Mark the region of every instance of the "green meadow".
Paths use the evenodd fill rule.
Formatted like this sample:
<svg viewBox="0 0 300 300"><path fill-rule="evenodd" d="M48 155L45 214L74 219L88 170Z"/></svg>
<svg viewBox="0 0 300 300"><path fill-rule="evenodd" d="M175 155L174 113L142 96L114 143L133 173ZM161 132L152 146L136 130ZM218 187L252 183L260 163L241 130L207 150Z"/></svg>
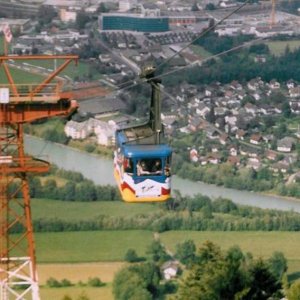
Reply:
<svg viewBox="0 0 300 300"><path fill-rule="evenodd" d="M192 50L194 54L198 55L203 59L207 58L213 55L202 47L198 45L191 45L190 47Z"/></svg>
<svg viewBox="0 0 300 300"><path fill-rule="evenodd" d="M113 230L109 231L92 231L70 232L60 232L56 233L52 232L40 233L35 234L37 253L37 258L39 262L53 263L58 262L82 262L123 261L124 255L129 248L135 248L139 256L145 256L147 247L153 239L153 232L144 230ZM169 231L159 234L160 238L164 245L172 252L176 252L176 244L191 238L199 248L205 241L209 240L219 245L225 250L234 245L238 245L244 252L250 252L256 257L269 258L274 251L282 251L289 262L290 268L290 272L295 272L300 269L300 254L298 250L300 247L300 236L298 232L266 231L260 231L252 232L246 231L232 232L226 231L222 232L216 231L209 232L193 231ZM33 219L42 219L46 220L57 219L68 222L93 220L99 216L104 215L120 217L134 217L142 214L145 215L159 212L161 208L159 204L127 204L123 202L68 202L55 200L39 199L32 199L32 211Z"/></svg>
<svg viewBox="0 0 300 300"><path fill-rule="evenodd" d="M105 286L100 288L82 287L78 286L74 287L55 288L57 289L51 288L41 288L40 292L41 298L41 299L46 300L54 300L52 299L60 300L67 296L71 297L71 299L79 299L79 297L81 297L80 299L91 299L112 300L114 299L112 293L110 284L109 286ZM82 298L85 296L87 298Z"/></svg>
<svg viewBox="0 0 300 300"><path fill-rule="evenodd" d="M151 242L153 238L153 233L149 231L139 230L129 230L121 231L88 231L74 232L42 233L35 233L37 262L40 263L72 263L110 261L123 261L126 253L129 248L134 248L139 256L144 256L146 252L147 247Z"/></svg>
<svg viewBox="0 0 300 300"><path fill-rule="evenodd" d="M65 221L69 221L92 220L100 215L106 215L118 217L133 217L136 215L154 213L160 211L159 205L149 203L141 204L128 204L123 202L115 201L81 202L68 202L56 200L38 199L32 199L32 213L33 219L51 219L56 218Z"/></svg>
<svg viewBox="0 0 300 300"><path fill-rule="evenodd" d="M287 45L291 51L292 51L300 47L300 40L291 40L289 41L272 41L266 42L272 54L276 56L280 56L281 55L285 52Z"/></svg>

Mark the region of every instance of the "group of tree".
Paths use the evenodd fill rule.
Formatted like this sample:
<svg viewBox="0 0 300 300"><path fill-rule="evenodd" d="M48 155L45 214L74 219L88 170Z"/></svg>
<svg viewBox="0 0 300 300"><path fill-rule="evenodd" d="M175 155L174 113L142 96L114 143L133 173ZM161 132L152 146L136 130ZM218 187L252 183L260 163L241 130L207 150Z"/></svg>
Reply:
<svg viewBox="0 0 300 300"><path fill-rule="evenodd" d="M248 300L280 299L283 297L282 292L282 278L287 269L287 262L282 253L275 252L271 258L267 260L260 259L254 259L250 253L245 254L236 246L232 247L226 251L221 251L220 247L208 241L199 250L191 264L187 275L179 285L178 291L176 295L176 299L194 299L215 300L220 299L229 300L233 299Z"/></svg>
<svg viewBox="0 0 300 300"><path fill-rule="evenodd" d="M121 200L121 197L117 187L110 185L95 185L92 181L85 178L80 173L71 171L62 170L52 166L51 171L42 177L33 176L29 176L29 185L31 198L41 198L66 201L79 201L83 202L96 201L114 201ZM9 186L10 193L21 197L21 192L19 189L19 184L16 182L12 182ZM61 186L57 182L62 179L66 182Z"/></svg>
<svg viewBox="0 0 300 300"><path fill-rule="evenodd" d="M85 179L79 182L68 180L63 186L59 186L56 180L51 178L44 181L44 183L41 182L40 178L36 177L32 177L30 180L30 194L32 198L42 198L58 200L69 201L113 201L121 199L120 194L116 187L109 185L96 185L90 180Z"/></svg>
<svg viewBox="0 0 300 300"><path fill-rule="evenodd" d="M196 246L192 240L187 240L177 245L175 256L184 266L185 271L177 273L177 279L170 281L163 281L161 267L163 262L175 259L167 254L165 247L156 239L148 248L147 254L148 262L133 264L125 267L115 275L113 286L113 292L116 300L133 300L164 299L172 294L171 299L190 300L194 299L215 300L220 299L229 300L233 299L248 300L281 299L284 294L289 295L288 299L295 300L300 296L299 284L289 285L286 274L287 268L287 260L281 252L275 251L269 259L253 258L252 253L243 253L238 246L234 246L225 251L215 244L209 241L205 242L196 252Z"/></svg>
<svg viewBox="0 0 300 300"><path fill-rule="evenodd" d="M263 80L268 82L274 78L281 82L287 81L292 78L297 81L300 81L299 62L300 49L296 49L292 51L287 47L285 53L278 57L270 54L270 50L266 44L260 44L246 47L237 51L233 51L220 56L218 59L213 59L209 60L200 67L198 66L186 69L185 72L175 73L170 75L164 79L164 85L171 86L175 86L180 82L186 81L191 84L208 84L215 81L226 83L230 82L238 78L242 82L246 82L256 77L261 77ZM222 53L248 42L254 39L254 36L248 35L241 35L233 37L226 36L221 37L214 33L209 33L194 42L201 46L214 55ZM260 63L254 63L254 56L257 54L267 54L267 60L263 65ZM288 67L291 65L295 66L295 69Z"/></svg>
<svg viewBox="0 0 300 300"><path fill-rule="evenodd" d="M212 201L209 197L198 194L192 197L184 196L175 191L176 195L164 204L161 204L161 210L154 213L125 216L119 216L104 214L99 215L91 219L73 221L54 218L34 219L33 224L35 232L53 232L76 231L107 230L151 230L157 232L163 232L171 230L217 231L300 231L300 225L299 213L291 211L285 211L262 209L248 206L238 205L227 199L221 198ZM128 253L128 260L143 260L132 253ZM23 228L15 226L13 232L19 232Z"/></svg>
<svg viewBox="0 0 300 300"><path fill-rule="evenodd" d="M141 262L141 260L133 261L128 262L138 262L138 264L132 264L125 267L116 274L113 283L113 292L116 300L124 300L137 299L141 300L164 299L164 294L173 293L176 289L177 284L170 282L162 281L161 267L163 263L171 259L171 257L159 240L154 240L148 247L146 252L147 258L142 259L146 262ZM128 253L134 253L134 257L138 257L134 249L129 249L124 257L128 257Z"/></svg>

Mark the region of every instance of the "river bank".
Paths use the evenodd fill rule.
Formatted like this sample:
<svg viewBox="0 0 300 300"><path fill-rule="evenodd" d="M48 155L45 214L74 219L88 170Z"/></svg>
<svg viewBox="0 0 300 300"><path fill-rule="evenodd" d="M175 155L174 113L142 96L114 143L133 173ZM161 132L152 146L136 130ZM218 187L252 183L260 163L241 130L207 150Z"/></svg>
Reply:
<svg viewBox="0 0 300 300"><path fill-rule="evenodd" d="M63 145L49 142L33 136L26 135L24 140L25 144L25 151L31 155L45 159L63 169L82 173L83 176L91 180L96 184L103 185L115 185L115 181L113 175L113 164L112 159L105 158ZM213 199L220 197L228 198L239 204L254 206L262 208L266 208L284 210L292 210L300 212L300 201L294 199L290 199L278 196L262 194L252 192L236 190L201 182L195 182L185 179L180 178L175 175L172 178L172 183L173 191L177 190L184 195L194 195L198 193L208 196Z"/></svg>

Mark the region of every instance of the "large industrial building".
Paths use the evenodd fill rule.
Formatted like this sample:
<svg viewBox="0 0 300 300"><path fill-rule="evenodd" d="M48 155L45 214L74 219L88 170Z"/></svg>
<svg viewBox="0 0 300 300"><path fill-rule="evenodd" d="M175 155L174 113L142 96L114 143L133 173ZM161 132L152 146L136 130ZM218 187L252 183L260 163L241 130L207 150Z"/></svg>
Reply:
<svg viewBox="0 0 300 300"><path fill-rule="evenodd" d="M169 31L169 22L168 17L154 16L145 16L138 14L130 14L110 13L102 14L100 18L101 22L100 21L100 26L102 30L126 30L142 32L160 32Z"/></svg>

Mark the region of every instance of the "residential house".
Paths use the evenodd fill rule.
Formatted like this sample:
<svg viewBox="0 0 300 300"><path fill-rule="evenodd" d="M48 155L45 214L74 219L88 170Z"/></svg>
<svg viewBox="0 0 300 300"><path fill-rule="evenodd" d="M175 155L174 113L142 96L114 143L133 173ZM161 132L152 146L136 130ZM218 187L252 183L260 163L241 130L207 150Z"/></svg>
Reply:
<svg viewBox="0 0 300 300"><path fill-rule="evenodd" d="M219 138L219 134L217 130L213 127L211 126L209 126L205 128L206 134L206 136L210 139L215 139Z"/></svg>
<svg viewBox="0 0 300 300"><path fill-rule="evenodd" d="M225 122L231 126L235 126L237 121L237 117L235 116L225 116Z"/></svg>
<svg viewBox="0 0 300 300"><path fill-rule="evenodd" d="M256 114L258 110L257 106L252 104L248 102L244 107L245 111L248 113L252 114L253 116L256 115Z"/></svg>
<svg viewBox="0 0 300 300"><path fill-rule="evenodd" d="M259 87L259 80L261 79L257 78L253 78L255 79L250 79L252 80L248 81L247 86L249 90L256 91Z"/></svg>
<svg viewBox="0 0 300 300"><path fill-rule="evenodd" d="M259 158L255 157L257 158L249 158L247 163L247 167L250 168L255 169L253 170L258 170L261 166L261 162Z"/></svg>
<svg viewBox="0 0 300 300"><path fill-rule="evenodd" d="M270 150L266 150L265 155L267 159L275 161L277 158L277 153L274 151Z"/></svg>
<svg viewBox="0 0 300 300"><path fill-rule="evenodd" d="M297 158L293 155L286 155L280 162L287 165L288 166L290 166L297 162Z"/></svg>
<svg viewBox="0 0 300 300"><path fill-rule="evenodd" d="M168 261L164 263L161 267L161 271L165 280L169 280L175 277L176 277L179 268L178 265L179 265L178 262L171 260L173 261Z"/></svg>
<svg viewBox="0 0 300 300"><path fill-rule="evenodd" d="M264 142L269 143L273 141L274 139L274 135L272 134L266 134L268 135L263 135L262 138Z"/></svg>
<svg viewBox="0 0 300 300"><path fill-rule="evenodd" d="M72 120L71 120L67 122L64 128L64 131L67 137L71 137L73 139L84 139L92 133L92 131L88 129L88 121L80 122L76 122Z"/></svg>
<svg viewBox="0 0 300 300"><path fill-rule="evenodd" d="M291 112L295 114L300 114L300 101L298 101L294 100L296 101L291 101L289 102L290 106Z"/></svg>
<svg viewBox="0 0 300 300"><path fill-rule="evenodd" d="M289 91L289 96L293 98L295 98L300 97L300 86L295 86L297 87L290 88Z"/></svg>
<svg viewBox="0 0 300 300"><path fill-rule="evenodd" d="M222 145L224 145L229 141L229 137L228 134L224 133L220 135L219 140Z"/></svg>
<svg viewBox="0 0 300 300"><path fill-rule="evenodd" d="M252 157L254 158L259 156L259 154L260 150L253 147L248 146L244 145L241 145L240 149L240 153L245 156L248 155L246 156Z"/></svg>
<svg viewBox="0 0 300 300"><path fill-rule="evenodd" d="M262 140L262 136L259 134L252 134L250 138L250 143L257 145L258 145L260 144Z"/></svg>
<svg viewBox="0 0 300 300"><path fill-rule="evenodd" d="M273 113L274 109L272 106L264 103L260 105L258 110L261 114L265 115L269 115Z"/></svg>
<svg viewBox="0 0 300 300"><path fill-rule="evenodd" d="M202 117L205 117L206 115L210 110L210 106L207 105L203 103L200 103L196 109L196 113Z"/></svg>
<svg viewBox="0 0 300 300"><path fill-rule="evenodd" d="M246 131L245 131L242 129L238 129L236 133L235 137L240 140L244 140L245 139Z"/></svg>
<svg viewBox="0 0 300 300"><path fill-rule="evenodd" d="M296 86L296 82L295 84L294 80L291 79L287 81L287 85L286 83L288 89L291 89L295 87Z"/></svg>
<svg viewBox="0 0 300 300"><path fill-rule="evenodd" d="M290 137L286 137L282 139L277 141L277 150L281 152L291 152L294 142L294 139Z"/></svg>
<svg viewBox="0 0 300 300"><path fill-rule="evenodd" d="M286 173L288 172L288 168L290 168L285 164L281 164L283 163L279 162L277 163L276 163L271 166L270 167L271 170L276 173L280 172L282 173Z"/></svg>
<svg viewBox="0 0 300 300"><path fill-rule="evenodd" d="M277 80L273 79L272 79L269 84L270 88L273 89L279 89L280 88L280 84Z"/></svg>
<svg viewBox="0 0 300 300"><path fill-rule="evenodd" d="M240 92L243 88L242 86L238 81L234 80L228 85L234 90L240 90Z"/></svg>
<svg viewBox="0 0 300 300"><path fill-rule="evenodd" d="M265 63L267 59L265 55L256 55L254 58L254 62L257 63Z"/></svg>
<svg viewBox="0 0 300 300"><path fill-rule="evenodd" d="M205 88L205 96L207 97L211 97L212 96L214 92L214 88L213 88L209 86Z"/></svg>
<svg viewBox="0 0 300 300"><path fill-rule="evenodd" d="M224 116L226 112L227 111L229 110L225 107L216 107L215 106L214 111L215 116Z"/></svg>
<svg viewBox="0 0 300 300"><path fill-rule="evenodd" d="M199 161L202 166L207 165L208 161L208 159L207 158L202 156L202 157L199 158Z"/></svg>
<svg viewBox="0 0 300 300"><path fill-rule="evenodd" d="M230 156L237 156L238 152L238 147L234 145L231 145L229 148L229 152Z"/></svg>
<svg viewBox="0 0 300 300"><path fill-rule="evenodd" d="M221 160L220 158L220 154L216 153L213 153L207 157L207 161L212 164L219 164Z"/></svg>
<svg viewBox="0 0 300 300"><path fill-rule="evenodd" d="M246 96L247 95L244 89L240 89L242 90L238 90L236 93L238 99L243 100Z"/></svg>
<svg viewBox="0 0 300 300"><path fill-rule="evenodd" d="M116 127L113 125L109 123L98 120L95 120L94 125L94 132L97 138L97 143L101 145L107 146L111 146L115 144L115 135Z"/></svg>
<svg viewBox="0 0 300 300"><path fill-rule="evenodd" d="M219 152L219 145L212 145L211 150L214 154L215 153Z"/></svg>
<svg viewBox="0 0 300 300"><path fill-rule="evenodd" d="M225 124L225 120L224 117L218 117L215 122L215 125L216 127L221 129L224 128Z"/></svg>
<svg viewBox="0 0 300 300"><path fill-rule="evenodd" d="M189 119L189 125L188 125L191 131L194 132L195 132L200 129L200 126L202 122L200 118L198 117L191 117L193 118Z"/></svg>
<svg viewBox="0 0 300 300"><path fill-rule="evenodd" d="M227 160L227 162L234 166L240 166L240 158L236 156L229 156Z"/></svg>
<svg viewBox="0 0 300 300"><path fill-rule="evenodd" d="M196 149L191 149L190 152L190 160L193 162L198 162L199 159L198 152Z"/></svg>

